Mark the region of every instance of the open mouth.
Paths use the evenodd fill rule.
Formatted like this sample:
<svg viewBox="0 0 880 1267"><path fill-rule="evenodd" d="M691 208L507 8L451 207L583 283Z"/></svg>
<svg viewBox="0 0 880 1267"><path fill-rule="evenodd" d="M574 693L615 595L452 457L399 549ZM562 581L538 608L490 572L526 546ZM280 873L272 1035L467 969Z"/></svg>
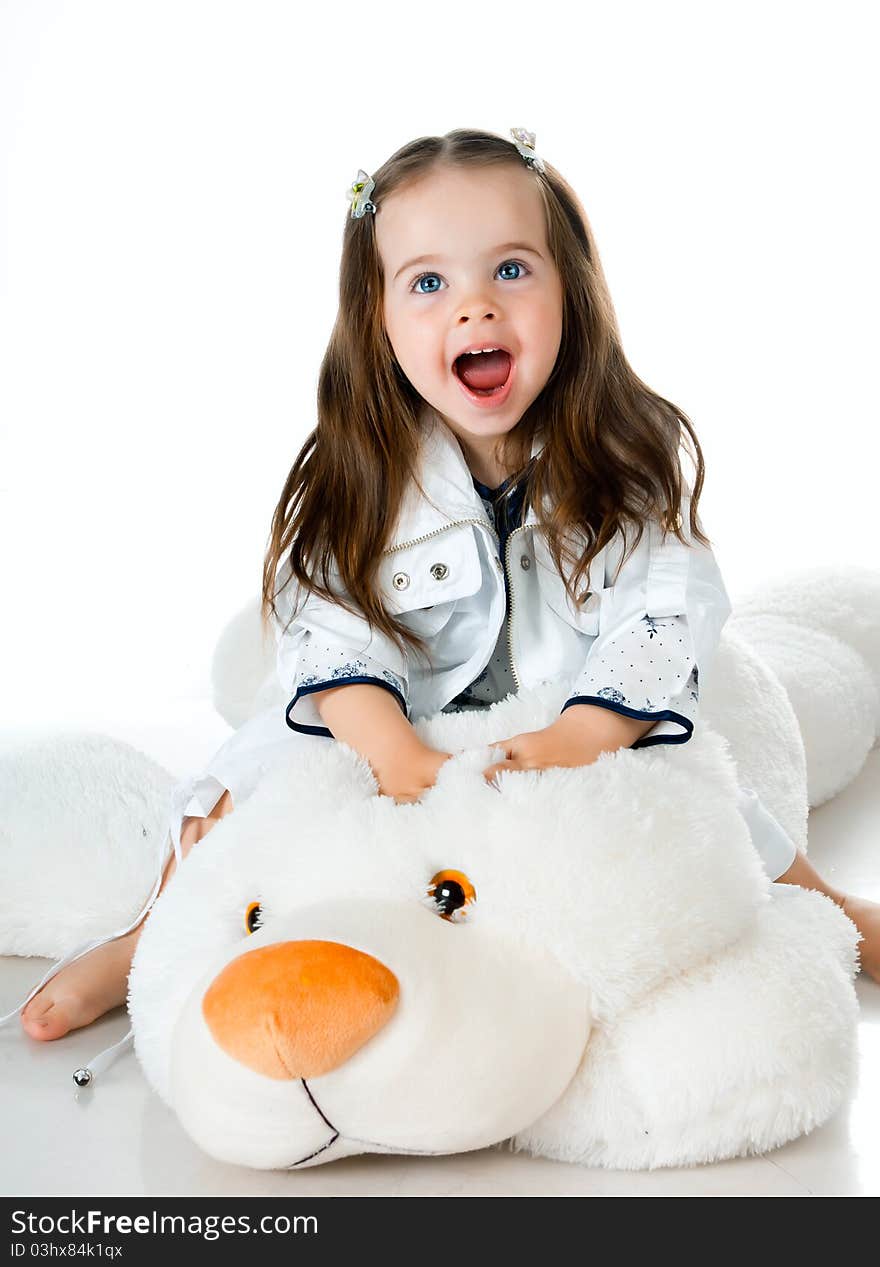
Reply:
<svg viewBox="0 0 880 1267"><path fill-rule="evenodd" d="M506 398L514 376L515 363L513 357L507 352L500 349L492 352L464 353L453 362L452 371L468 397L478 403L482 401L497 403Z"/></svg>

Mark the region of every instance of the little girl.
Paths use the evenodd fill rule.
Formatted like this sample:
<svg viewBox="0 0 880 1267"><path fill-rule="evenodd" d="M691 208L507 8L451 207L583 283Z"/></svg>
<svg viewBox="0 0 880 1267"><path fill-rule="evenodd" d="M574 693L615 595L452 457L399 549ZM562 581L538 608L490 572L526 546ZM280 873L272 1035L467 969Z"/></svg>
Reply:
<svg viewBox="0 0 880 1267"><path fill-rule="evenodd" d="M176 853L159 875L164 886L187 851L253 790L266 770L294 744L344 741L369 761L382 793L403 802L418 799L449 755L419 740L411 722L441 709L485 708L520 688L523 662L546 663L547 678L571 683L559 717L545 729L497 740L506 757L484 772L583 765L619 748L686 742L693 732L699 693L730 604L695 511L705 475L701 450L687 416L641 382L626 360L591 229L579 200L561 176L535 153L533 134L512 128L513 142L485 132L464 129L406 144L370 178L363 170L350 190L341 268L339 312L318 380L318 421L290 470L273 518L263 574L263 617L274 617L280 678L292 697L287 708L260 712L225 743L203 773L176 788L170 834ZM36 1039L54 1039L124 1002L133 950L155 893L132 927L62 962L22 1008L22 1025ZM880 905L831 889L749 789L741 789L739 804L771 879L820 890L841 906L862 932L861 966L880 980ZM668 584L676 569L690 578L661 619L646 608L646 584ZM692 491L682 476L678 448L689 437L697 471ZM597 625L587 576L614 619ZM635 528L635 549L621 553L627 526ZM281 595L290 619L282 622L274 600Z"/></svg>

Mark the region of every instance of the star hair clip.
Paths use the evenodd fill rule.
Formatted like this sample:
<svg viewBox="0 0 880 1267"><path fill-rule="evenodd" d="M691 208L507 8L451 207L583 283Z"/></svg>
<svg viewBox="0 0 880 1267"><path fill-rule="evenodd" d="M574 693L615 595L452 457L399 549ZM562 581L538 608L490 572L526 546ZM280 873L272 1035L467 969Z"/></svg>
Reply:
<svg viewBox="0 0 880 1267"><path fill-rule="evenodd" d="M376 207L370 199L370 195L375 187L375 183L372 177L363 169L359 169L356 179L345 193L351 204L351 218L360 218L367 212L375 213Z"/></svg>
<svg viewBox="0 0 880 1267"><path fill-rule="evenodd" d="M519 152L527 164L543 173L545 169L544 162L535 151L535 134L523 128L511 128L510 131Z"/></svg>

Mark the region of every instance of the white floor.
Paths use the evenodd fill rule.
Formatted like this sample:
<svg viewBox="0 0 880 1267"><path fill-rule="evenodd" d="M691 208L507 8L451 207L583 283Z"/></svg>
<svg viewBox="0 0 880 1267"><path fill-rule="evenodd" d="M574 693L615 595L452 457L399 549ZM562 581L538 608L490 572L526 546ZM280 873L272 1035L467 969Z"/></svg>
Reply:
<svg viewBox="0 0 880 1267"><path fill-rule="evenodd" d="M608 1171L531 1158L499 1148L441 1158L357 1157L298 1173L253 1171L217 1164L200 1153L148 1087L132 1054L125 1055L102 1077L99 1088L78 1092L71 1081L72 1071L128 1030L127 1017L122 1008L57 1042L42 1043L28 1038L15 1023L0 1030L0 1114L6 1143L0 1159L0 1195L287 1195L386 1194L779 1195L880 1195L880 986L861 973L856 985L861 1005L859 1084L830 1121L807 1136L768 1154L700 1168L640 1172ZM811 814L810 855L817 869L837 887L880 900L880 750L873 751L857 780L840 796ZM177 776L199 769L230 731L204 700L154 706L152 721L121 725L108 718L81 718L81 727L117 734L162 761ZM48 960L0 958L0 1014L17 1004L46 969ZM0 747L23 732L19 726L0 735Z"/></svg>

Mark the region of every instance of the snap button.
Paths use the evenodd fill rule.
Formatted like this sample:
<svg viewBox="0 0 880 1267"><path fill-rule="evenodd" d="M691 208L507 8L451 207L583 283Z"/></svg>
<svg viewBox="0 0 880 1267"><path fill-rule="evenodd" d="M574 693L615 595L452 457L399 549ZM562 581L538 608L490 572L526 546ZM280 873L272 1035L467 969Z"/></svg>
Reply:
<svg viewBox="0 0 880 1267"><path fill-rule="evenodd" d="M523 555L520 559L520 565L523 570L528 570L530 567L530 560L527 555Z"/></svg>
<svg viewBox="0 0 880 1267"><path fill-rule="evenodd" d="M436 563L430 567L431 574L435 580L442 580L446 578L449 570L447 565L443 563Z"/></svg>
<svg viewBox="0 0 880 1267"><path fill-rule="evenodd" d="M394 574L392 578L392 583L396 590L400 590L405 589L410 583L410 578L408 574L402 571Z"/></svg>

